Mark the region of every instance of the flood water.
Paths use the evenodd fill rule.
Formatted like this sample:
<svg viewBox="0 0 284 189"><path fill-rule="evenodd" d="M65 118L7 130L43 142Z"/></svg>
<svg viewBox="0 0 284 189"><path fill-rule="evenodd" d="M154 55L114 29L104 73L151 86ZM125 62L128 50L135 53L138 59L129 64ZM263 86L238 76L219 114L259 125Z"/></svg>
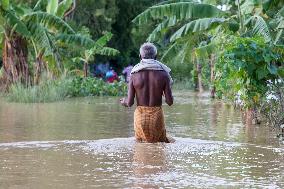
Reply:
<svg viewBox="0 0 284 189"><path fill-rule="evenodd" d="M177 92L175 96L175 104L171 107L164 106L167 129L168 133L176 139L175 143L169 144L159 143L155 144L141 143L136 143L133 137L133 114L134 108L123 108L118 103L118 98L78 98L61 102L42 104L23 104L0 102L0 188L6 189L55 188L71 189L86 188L223 188L284 188L284 145L276 137L276 132L264 126L246 125L242 123L241 113L230 106L218 101L213 101L206 97L199 97L191 92Z"/></svg>

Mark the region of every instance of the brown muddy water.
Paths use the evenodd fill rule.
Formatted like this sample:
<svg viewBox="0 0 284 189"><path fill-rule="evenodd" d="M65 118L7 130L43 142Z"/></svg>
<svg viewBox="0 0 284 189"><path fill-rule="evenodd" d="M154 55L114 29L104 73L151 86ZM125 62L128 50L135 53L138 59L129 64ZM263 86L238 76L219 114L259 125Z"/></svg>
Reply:
<svg viewBox="0 0 284 189"><path fill-rule="evenodd" d="M61 102L42 104L23 104L0 102L0 188L7 189L54 188L67 189L92 188L230 188L284 188L284 145L276 137L276 132L262 125L258 126L242 124L241 113L230 106L218 101L213 101L206 97L199 97L191 92L177 92L175 96L175 104L171 107L164 106L167 128L168 133L176 139L176 143L168 144L160 143L156 144L136 143L133 137L133 115L134 108L129 109L122 107L118 104L118 98L78 98Z"/></svg>

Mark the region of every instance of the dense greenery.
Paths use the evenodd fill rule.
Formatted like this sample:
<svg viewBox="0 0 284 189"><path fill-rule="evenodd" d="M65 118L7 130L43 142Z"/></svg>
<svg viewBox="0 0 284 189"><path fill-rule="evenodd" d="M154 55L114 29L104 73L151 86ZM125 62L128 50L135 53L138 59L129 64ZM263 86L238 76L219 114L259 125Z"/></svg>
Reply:
<svg viewBox="0 0 284 189"><path fill-rule="evenodd" d="M91 78L90 69L96 63L110 63L119 73L125 65L137 63L139 46L145 41L155 42L159 49L158 57L172 68L173 78L179 83L174 89L187 88L195 88L202 92L206 87L210 87L211 97L217 96L236 102L244 108L255 109L262 107L276 107L279 97L275 101L267 101L267 97L271 91L271 84L281 83L283 76L284 48L284 2L280 0L239 0L235 1L227 0L157 0L153 1L143 0L100 0L96 1L88 0L83 1L69 0L0 0L0 38L3 43L2 50L1 88L7 89L9 99L24 102L43 102L63 99L69 96L108 95L114 95L119 96L125 94L126 84L119 82L109 84L99 79ZM74 77L61 79L64 72L76 73ZM46 79L42 79L42 73L46 73Z"/></svg>
<svg viewBox="0 0 284 189"><path fill-rule="evenodd" d="M266 44L263 38L248 38L234 37L226 44L224 53L222 55L216 65L216 80L215 80L218 96L223 95L235 102L237 97L245 107L252 107L260 104L262 96L269 90L268 82L273 82L277 79L281 70L277 68L277 65L281 64L281 55L272 47L268 44Z"/></svg>
<svg viewBox="0 0 284 189"><path fill-rule="evenodd" d="M95 78L77 77L75 77L70 80L69 81L67 85L68 93L69 96L117 96L121 96L126 95L127 89L127 84L123 81L111 83L106 83L104 80Z"/></svg>
<svg viewBox="0 0 284 189"><path fill-rule="evenodd" d="M50 102L62 100L66 98L74 97L97 96L122 96L126 94L127 90L127 84L121 81L112 83L107 83L101 79L86 77L76 76L78 77L68 77L64 76L59 79L55 80L46 80L42 81L39 85L27 87L23 85L18 83L11 86L9 93L6 94L6 96L9 101L27 103L46 102Z"/></svg>
<svg viewBox="0 0 284 189"><path fill-rule="evenodd" d="M283 50L284 44L284 35L283 31L284 27L284 1L278 0L267 0L263 1L255 0L222 1L218 0L170 0L155 5L147 9L136 17L133 21L136 25L143 26L153 23L152 32L149 32L148 41L156 42L165 49L161 60L167 62L179 62L192 65L191 70L193 81L201 93L205 84L209 83L211 90L211 96L214 97L216 92L218 96L228 99L244 108L254 111L259 111L259 108L264 106L267 102L268 91L272 91L269 82L282 81L284 56ZM275 102L269 107L275 107L275 104L280 104L281 98L276 98ZM277 117L283 117L283 113L279 113ZM284 124L282 119L278 124ZM274 108L270 108L272 112Z"/></svg>

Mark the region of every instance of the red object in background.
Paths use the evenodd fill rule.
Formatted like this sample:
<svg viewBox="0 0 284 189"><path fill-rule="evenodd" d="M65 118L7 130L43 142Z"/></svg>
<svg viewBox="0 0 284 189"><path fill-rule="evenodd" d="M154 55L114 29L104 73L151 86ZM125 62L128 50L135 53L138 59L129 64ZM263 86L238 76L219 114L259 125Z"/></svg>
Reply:
<svg viewBox="0 0 284 189"><path fill-rule="evenodd" d="M117 73L113 70L112 69L113 76L108 78L107 79L108 84L109 83L113 83L114 81L118 81L118 77Z"/></svg>

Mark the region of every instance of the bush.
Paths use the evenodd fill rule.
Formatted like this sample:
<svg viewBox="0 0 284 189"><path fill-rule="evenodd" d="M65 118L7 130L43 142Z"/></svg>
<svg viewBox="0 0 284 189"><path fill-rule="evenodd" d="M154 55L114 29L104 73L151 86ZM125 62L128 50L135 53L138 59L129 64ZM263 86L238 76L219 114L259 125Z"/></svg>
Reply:
<svg viewBox="0 0 284 189"><path fill-rule="evenodd" d="M127 84L123 81L111 83L107 83L103 80L102 79L94 78L86 77L88 78L82 77L76 77L69 81L68 86L68 95L73 97L74 96L121 96L126 95L127 91Z"/></svg>
<svg viewBox="0 0 284 189"><path fill-rule="evenodd" d="M48 102L64 100L68 93L66 84L68 80L47 80L45 81L40 83L39 85L35 86L30 86L26 87L20 83L14 84L10 87L8 92L6 95L8 101L15 102L29 103L42 102Z"/></svg>
<svg viewBox="0 0 284 189"><path fill-rule="evenodd" d="M74 77L68 78L64 77L57 80L49 80L47 79L42 81L39 85L26 87L21 84L15 84L10 87L9 92L5 95L9 101L14 102L28 103L45 102L50 102L63 100L68 97L74 97L97 96L121 96L127 94L127 84L123 82L106 83L101 79L86 77L88 78L80 77Z"/></svg>
<svg viewBox="0 0 284 189"><path fill-rule="evenodd" d="M226 45L224 53L216 64L216 87L218 96L223 96L236 102L236 100L245 107L250 108L259 106L262 95L266 93L269 88L267 84L268 80L273 81L278 78L278 74L280 70L276 65L280 61L281 57L269 44L266 44L262 38L248 38L236 37Z"/></svg>

